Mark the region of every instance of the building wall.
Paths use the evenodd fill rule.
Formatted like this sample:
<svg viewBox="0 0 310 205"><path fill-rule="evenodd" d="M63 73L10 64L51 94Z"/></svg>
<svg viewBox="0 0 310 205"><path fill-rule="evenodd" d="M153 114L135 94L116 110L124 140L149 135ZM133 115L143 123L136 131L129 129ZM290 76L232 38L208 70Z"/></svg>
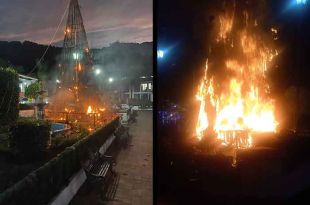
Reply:
<svg viewBox="0 0 310 205"><path fill-rule="evenodd" d="M25 89L28 86L37 81L38 81L38 79L32 78L28 77L30 78L27 78L21 75L19 75L19 83L20 93L20 97L24 97Z"/></svg>
<svg viewBox="0 0 310 205"><path fill-rule="evenodd" d="M145 103L147 102L152 103L153 101L153 82L149 80L145 81L140 81L129 85L127 90L123 91L122 97L124 102L125 101L127 102L129 101L139 103Z"/></svg>

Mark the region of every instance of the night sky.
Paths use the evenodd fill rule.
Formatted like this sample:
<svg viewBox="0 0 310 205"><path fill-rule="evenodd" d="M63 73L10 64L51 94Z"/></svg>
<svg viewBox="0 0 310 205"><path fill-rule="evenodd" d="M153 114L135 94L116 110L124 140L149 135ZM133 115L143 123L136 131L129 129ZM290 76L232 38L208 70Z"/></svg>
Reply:
<svg viewBox="0 0 310 205"><path fill-rule="evenodd" d="M210 22L216 13L215 10L220 7L222 1L212 0L207 1L203 0L189 1L191 0L174 0L168 1L160 0L158 3L158 16L157 20L158 28L157 30L158 40L157 44L160 49L166 50L166 56L158 62L159 91L158 96L159 101L169 99L181 103L189 103L191 99L195 99L194 96L201 79L202 74L208 54L208 40L211 29ZM263 26L266 32L270 32L271 27L276 26L279 30L279 40L275 43L280 53L277 62L278 68L273 70L270 74L274 95L282 93L290 86L300 83L305 87L310 90L309 80L310 76L308 55L310 47L308 37L310 34L309 16L310 12L309 5L301 9L296 7L295 0L260 0L266 4L266 9L262 10L255 8L250 8L264 19ZM296 61L298 57L302 65L302 69L298 73L296 70ZM301 45L301 54L298 54L298 45ZM300 21L300 31L298 33L298 25Z"/></svg>
<svg viewBox="0 0 310 205"><path fill-rule="evenodd" d="M79 0L85 28L87 33L89 43L91 47L100 48L116 41L125 42L146 42L152 41L153 17L152 18L153 8L153 0L132 0L128 1L120 0ZM0 40L7 41L22 41L27 40L42 44L48 44L50 41L61 19L61 17L69 0L1 0L0 7ZM63 40L63 32L66 21L67 13L55 40L56 43Z"/></svg>

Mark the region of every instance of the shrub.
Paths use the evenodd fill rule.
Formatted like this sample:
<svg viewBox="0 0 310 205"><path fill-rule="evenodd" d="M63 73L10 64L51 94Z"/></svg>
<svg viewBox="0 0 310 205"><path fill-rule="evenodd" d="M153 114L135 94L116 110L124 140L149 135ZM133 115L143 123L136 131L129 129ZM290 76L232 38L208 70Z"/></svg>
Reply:
<svg viewBox="0 0 310 205"><path fill-rule="evenodd" d="M84 137L86 136L82 135L79 135L75 137L69 137L62 135L58 135L60 136L53 137L51 141L51 149L63 149L67 147L71 146L80 140Z"/></svg>
<svg viewBox="0 0 310 205"><path fill-rule="evenodd" d="M17 72L13 69L9 68L0 68L0 121L0 125L8 125L15 122L18 116L19 92L19 81Z"/></svg>
<svg viewBox="0 0 310 205"><path fill-rule="evenodd" d="M105 126L92 133L88 136L83 138L72 146L67 148L61 153L41 167L31 173L23 179L0 194L0 204L10 204L14 205L21 204L48 204L55 195L65 186L72 175L78 171L81 167L80 163L81 159L85 158L90 148L95 148L98 150L101 145L107 140L119 125L119 117Z"/></svg>
<svg viewBox="0 0 310 205"><path fill-rule="evenodd" d="M69 136L68 137L66 133L59 133L54 136L56 137L52 137L51 142L51 149L63 149L70 146L74 144L85 137L89 134L89 131L84 127L79 124L76 125L72 124L71 127L71 131Z"/></svg>
<svg viewBox="0 0 310 205"><path fill-rule="evenodd" d="M12 135L11 140L11 144L16 146L16 147L21 153L26 155L27 156L35 157L42 152L46 150L50 137L50 125L47 121L30 119L19 119L16 124L12 126L10 130Z"/></svg>
<svg viewBox="0 0 310 205"><path fill-rule="evenodd" d="M38 95L38 93L40 90L40 83L38 82L36 82L31 84L25 88L25 97L32 99L36 99Z"/></svg>

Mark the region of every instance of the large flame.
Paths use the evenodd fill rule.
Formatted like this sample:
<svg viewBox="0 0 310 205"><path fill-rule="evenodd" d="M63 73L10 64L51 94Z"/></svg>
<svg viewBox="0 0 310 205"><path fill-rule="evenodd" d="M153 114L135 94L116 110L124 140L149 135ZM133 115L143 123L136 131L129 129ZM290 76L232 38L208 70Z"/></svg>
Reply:
<svg viewBox="0 0 310 205"><path fill-rule="evenodd" d="M276 50L271 49L267 47L260 37L252 32L249 32L249 25L248 14L245 12L246 26L237 32L235 30L234 36L230 38L234 23L233 22L234 15L225 15L219 17L220 28L219 33L216 39L216 43L222 43L226 49L239 49L240 54L236 55L232 54L225 61L224 69L226 73L232 73L223 81L216 80L214 73L210 78L207 74L208 72L208 60L206 64L205 74L198 90L196 97L200 102L200 106L196 128L196 135L200 140L205 136L209 126L216 134L217 138L221 140L223 144L235 145L239 148L247 148L253 146L252 135L253 132L275 132L278 123L275 118L274 107L274 102L268 97L269 91L269 86L266 79L266 73L270 66L272 59L278 54ZM257 26L256 20L253 20L253 27ZM209 114L211 110L214 110L215 116ZM209 116L214 118L211 123Z"/></svg>
<svg viewBox="0 0 310 205"><path fill-rule="evenodd" d="M93 111L91 106L89 105L87 110L87 114L91 114Z"/></svg>

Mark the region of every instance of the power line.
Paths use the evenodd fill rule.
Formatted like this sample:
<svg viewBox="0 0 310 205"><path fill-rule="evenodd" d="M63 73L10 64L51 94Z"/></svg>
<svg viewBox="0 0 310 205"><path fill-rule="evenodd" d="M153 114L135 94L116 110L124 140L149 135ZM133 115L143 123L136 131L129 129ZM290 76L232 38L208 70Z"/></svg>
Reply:
<svg viewBox="0 0 310 205"><path fill-rule="evenodd" d="M53 35L51 40L48 46L42 56L36 64L32 69L27 75L31 74L41 62L44 57L46 54L51 45L54 40L55 37L59 30L60 26L62 23L65 16L66 12L67 11L69 6L70 0L68 0L68 3L62 16L60 23L59 23L57 28Z"/></svg>

